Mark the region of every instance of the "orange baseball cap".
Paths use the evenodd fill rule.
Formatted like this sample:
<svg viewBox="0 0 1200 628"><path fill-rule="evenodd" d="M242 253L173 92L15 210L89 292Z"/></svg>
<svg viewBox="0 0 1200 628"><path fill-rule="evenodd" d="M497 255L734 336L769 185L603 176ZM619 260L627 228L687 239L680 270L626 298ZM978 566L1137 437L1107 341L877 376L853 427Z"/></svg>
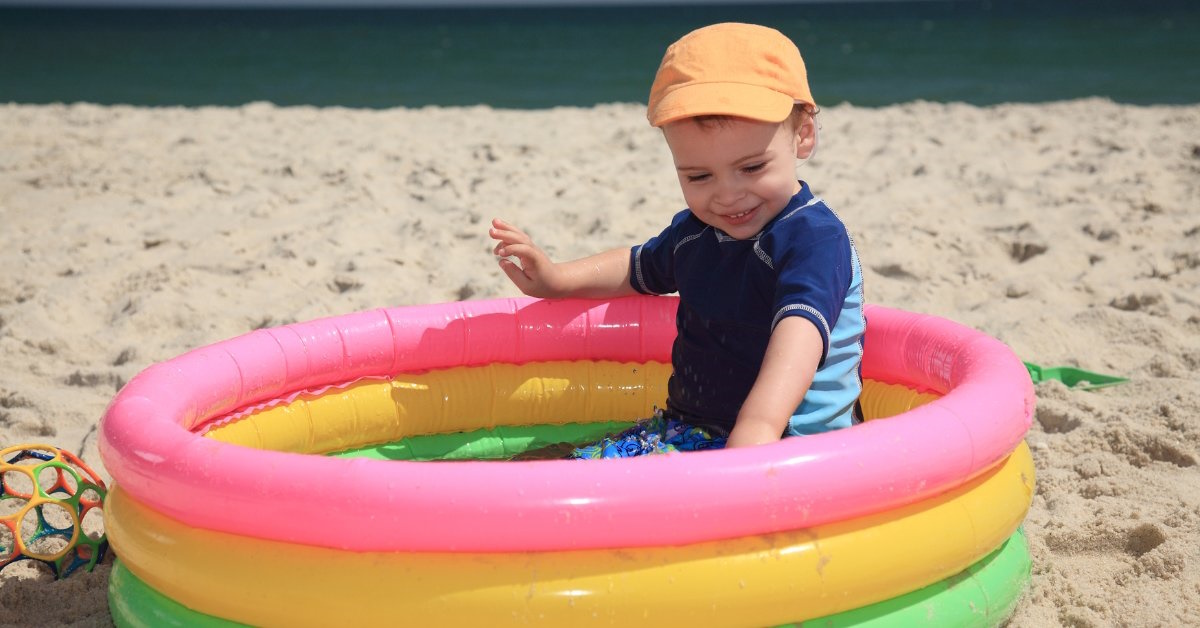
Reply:
<svg viewBox="0 0 1200 628"><path fill-rule="evenodd" d="M775 29L751 24L721 23L697 29L678 40L667 49L656 75L650 94L647 118L652 126L658 127L679 119L703 115L727 115L769 122L780 122L787 118L797 102L815 105L808 84L805 64L798 49L790 39Z"/></svg>

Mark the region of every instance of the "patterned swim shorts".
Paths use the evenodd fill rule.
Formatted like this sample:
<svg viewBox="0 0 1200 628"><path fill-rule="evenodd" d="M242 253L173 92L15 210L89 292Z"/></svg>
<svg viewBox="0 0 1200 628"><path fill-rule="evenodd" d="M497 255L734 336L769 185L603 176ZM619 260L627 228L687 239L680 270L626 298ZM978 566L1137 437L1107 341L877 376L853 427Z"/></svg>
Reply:
<svg viewBox="0 0 1200 628"><path fill-rule="evenodd" d="M619 433L605 437L596 443L575 448L568 458L580 459L620 458L683 451L693 451L724 448L727 437L715 435L709 430L688 424L678 420L665 418L660 412L651 418L640 421L633 426Z"/></svg>

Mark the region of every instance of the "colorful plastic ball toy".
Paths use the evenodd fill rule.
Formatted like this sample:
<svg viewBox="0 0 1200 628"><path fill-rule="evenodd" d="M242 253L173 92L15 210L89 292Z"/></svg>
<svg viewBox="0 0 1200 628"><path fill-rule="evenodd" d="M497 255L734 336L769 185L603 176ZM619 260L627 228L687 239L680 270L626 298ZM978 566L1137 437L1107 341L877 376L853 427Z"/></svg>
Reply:
<svg viewBox="0 0 1200 628"><path fill-rule="evenodd" d="M90 572L104 557L109 546L103 530L102 506L107 490L99 476L76 456L68 451L44 444L28 444L0 448L0 571L19 561L32 560L48 566L56 578L64 578L82 567Z"/></svg>

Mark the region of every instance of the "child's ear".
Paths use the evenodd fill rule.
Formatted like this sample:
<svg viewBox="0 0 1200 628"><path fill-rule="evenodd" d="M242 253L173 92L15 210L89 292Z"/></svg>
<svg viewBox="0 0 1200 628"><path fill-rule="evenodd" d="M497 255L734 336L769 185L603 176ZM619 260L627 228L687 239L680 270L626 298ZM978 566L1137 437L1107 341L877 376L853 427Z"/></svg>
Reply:
<svg viewBox="0 0 1200 628"><path fill-rule="evenodd" d="M815 121L812 116L804 116L802 120L796 127L796 157L799 159L807 159L815 152L817 140L817 130Z"/></svg>

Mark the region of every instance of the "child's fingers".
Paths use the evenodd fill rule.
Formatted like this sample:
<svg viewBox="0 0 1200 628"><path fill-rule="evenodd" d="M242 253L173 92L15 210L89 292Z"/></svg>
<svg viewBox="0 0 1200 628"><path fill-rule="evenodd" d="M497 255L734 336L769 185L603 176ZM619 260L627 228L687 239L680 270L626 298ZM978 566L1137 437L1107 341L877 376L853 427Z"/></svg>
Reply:
<svg viewBox="0 0 1200 628"><path fill-rule="evenodd" d="M515 227L498 218L492 220L490 231L491 234L505 233L513 231Z"/></svg>
<svg viewBox="0 0 1200 628"><path fill-rule="evenodd" d="M532 239L522 230L499 219L494 219L492 223L493 227L489 230L490 237L504 242L513 243L532 243Z"/></svg>
<svg viewBox="0 0 1200 628"><path fill-rule="evenodd" d="M511 231L503 231L492 229L489 234L492 238L506 244L531 244L532 240L522 233Z"/></svg>
<svg viewBox="0 0 1200 628"><path fill-rule="evenodd" d="M522 278L526 280L528 279L520 265L508 258L500 258L498 261L500 267L511 277L513 272L518 273Z"/></svg>
<svg viewBox="0 0 1200 628"><path fill-rule="evenodd" d="M523 234L522 230L516 226L501 219L497 218L492 220L492 228L499 231L514 232Z"/></svg>
<svg viewBox="0 0 1200 628"><path fill-rule="evenodd" d="M530 279L518 265L508 259L504 258L499 260L499 265L502 270L517 287L523 292L527 292L527 290L532 283Z"/></svg>
<svg viewBox="0 0 1200 628"><path fill-rule="evenodd" d="M503 257L515 257L519 259L523 267L527 267L531 265L539 262L537 249L531 245L516 243L502 243L495 248L496 256Z"/></svg>
<svg viewBox="0 0 1200 628"><path fill-rule="evenodd" d="M489 231L489 235L492 239L497 240L497 248L520 242L514 235L509 232L498 231L494 229Z"/></svg>
<svg viewBox="0 0 1200 628"><path fill-rule="evenodd" d="M498 241L493 250L495 255L499 257L498 264L502 270L519 290L528 296L547 296L542 271L550 262L543 251L535 245L530 237L522 231L498 218L492 220L492 227L489 231L490 236Z"/></svg>

